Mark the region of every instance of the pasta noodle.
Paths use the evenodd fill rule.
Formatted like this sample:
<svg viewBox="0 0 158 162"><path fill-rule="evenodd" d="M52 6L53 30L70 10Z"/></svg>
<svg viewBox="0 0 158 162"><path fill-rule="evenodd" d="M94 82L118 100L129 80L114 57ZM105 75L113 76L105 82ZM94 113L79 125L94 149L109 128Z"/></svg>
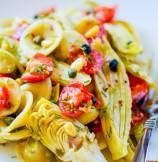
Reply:
<svg viewBox="0 0 158 162"><path fill-rule="evenodd" d="M62 30L58 23L52 20L46 19L41 19L43 20L39 20L30 25L25 31L20 41L20 47L22 51L22 55L24 55L29 58L33 56L35 52L40 52L46 55L49 55L59 44L62 38ZM32 38L38 37L36 36L41 37L42 40L41 44L37 44L32 41L34 39Z"/></svg>
<svg viewBox="0 0 158 162"><path fill-rule="evenodd" d="M50 78L47 79L41 82L33 83L27 83L22 85L21 88L23 91L29 91L33 94L34 102L38 101L41 97L45 97L46 99L50 99L52 90L51 82Z"/></svg>

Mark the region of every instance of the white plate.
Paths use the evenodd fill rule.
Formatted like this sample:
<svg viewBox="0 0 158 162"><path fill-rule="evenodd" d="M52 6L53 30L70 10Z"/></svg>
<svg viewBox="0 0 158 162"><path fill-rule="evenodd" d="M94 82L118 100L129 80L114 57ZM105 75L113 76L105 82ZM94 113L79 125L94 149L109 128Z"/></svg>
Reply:
<svg viewBox="0 0 158 162"><path fill-rule="evenodd" d="M127 0L129 1L121 0L97 0L97 2L101 2L103 4L118 4L118 12L117 16L118 18L126 20L132 23L140 34L141 41L144 46L145 52L154 55L155 61L155 63L158 63L158 46L157 42L158 36L158 11L157 7L158 5L158 1L156 0L145 1L143 0ZM76 0L41 0L4 0L0 0L1 7L0 8L0 17L30 17L36 13L36 12L53 5L54 4L60 8L64 7L64 8L68 7L77 5L82 4L81 0L76 1ZM0 146L0 162L16 162L20 161L15 157L14 147L13 145L10 147ZM151 160L158 160L158 130L153 133L151 142L150 143L150 147L148 155L148 159ZM158 69L158 65L155 64L154 68L154 70Z"/></svg>

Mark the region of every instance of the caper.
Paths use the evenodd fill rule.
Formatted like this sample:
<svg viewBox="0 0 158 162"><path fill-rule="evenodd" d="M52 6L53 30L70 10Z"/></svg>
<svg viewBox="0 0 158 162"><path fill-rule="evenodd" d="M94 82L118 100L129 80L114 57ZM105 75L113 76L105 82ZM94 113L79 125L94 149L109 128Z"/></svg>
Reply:
<svg viewBox="0 0 158 162"><path fill-rule="evenodd" d="M77 74L77 71L73 69L70 69L68 72L69 77L71 78L75 78Z"/></svg>

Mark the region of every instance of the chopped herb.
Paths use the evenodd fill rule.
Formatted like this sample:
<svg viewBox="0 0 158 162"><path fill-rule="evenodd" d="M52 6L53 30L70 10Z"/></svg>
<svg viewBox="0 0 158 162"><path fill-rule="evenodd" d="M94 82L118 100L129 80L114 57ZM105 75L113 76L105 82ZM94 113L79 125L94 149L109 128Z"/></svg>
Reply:
<svg viewBox="0 0 158 162"><path fill-rule="evenodd" d="M89 105L87 103L83 102L82 101L83 106L88 107Z"/></svg>
<svg viewBox="0 0 158 162"><path fill-rule="evenodd" d="M61 115L57 114L55 114L55 118L58 119L62 118L61 117Z"/></svg>
<svg viewBox="0 0 158 162"><path fill-rule="evenodd" d="M57 104L57 101L55 99L53 99L51 100L49 101L55 104Z"/></svg>
<svg viewBox="0 0 158 162"><path fill-rule="evenodd" d="M77 125L75 125L77 129L77 131L82 131L83 129L83 128Z"/></svg>
<svg viewBox="0 0 158 162"><path fill-rule="evenodd" d="M106 93L102 90L101 92L104 97L107 97Z"/></svg>
<svg viewBox="0 0 158 162"><path fill-rule="evenodd" d="M96 109L96 107L94 106L92 106L91 109Z"/></svg>
<svg viewBox="0 0 158 162"><path fill-rule="evenodd" d="M108 134L109 139L110 138L112 133L112 128L110 126L109 132L107 132Z"/></svg>
<svg viewBox="0 0 158 162"><path fill-rule="evenodd" d="M68 84L70 82L68 80L61 78L60 77L60 81L64 84Z"/></svg>
<svg viewBox="0 0 158 162"><path fill-rule="evenodd" d="M130 40L130 41L127 42L127 46L128 46L134 42Z"/></svg>
<svg viewBox="0 0 158 162"><path fill-rule="evenodd" d="M75 78L77 74L77 71L73 69L70 69L68 72L69 77L71 78Z"/></svg>
<svg viewBox="0 0 158 162"><path fill-rule="evenodd" d="M13 159L18 158L16 157L18 156L14 155L10 157Z"/></svg>
<svg viewBox="0 0 158 162"><path fill-rule="evenodd" d="M88 81L90 80L88 80L84 81L85 84L90 82Z"/></svg>
<svg viewBox="0 0 158 162"><path fill-rule="evenodd" d="M108 107L108 105L106 106L102 109L101 108L100 115L101 118L104 117L107 111Z"/></svg>
<svg viewBox="0 0 158 162"><path fill-rule="evenodd" d="M6 117L5 119L4 117L4 122L8 125L16 118L10 117Z"/></svg>

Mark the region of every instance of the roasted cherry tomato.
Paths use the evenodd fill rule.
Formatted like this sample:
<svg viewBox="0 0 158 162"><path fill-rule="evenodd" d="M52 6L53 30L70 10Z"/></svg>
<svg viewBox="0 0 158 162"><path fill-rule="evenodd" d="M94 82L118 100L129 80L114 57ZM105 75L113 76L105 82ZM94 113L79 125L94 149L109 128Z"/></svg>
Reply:
<svg viewBox="0 0 158 162"><path fill-rule="evenodd" d="M97 5L94 9L94 14L96 17L99 23L99 24L103 24L107 22L112 22L113 19L115 15L116 11L116 6L112 7L98 6Z"/></svg>
<svg viewBox="0 0 158 162"><path fill-rule="evenodd" d="M87 64L83 67L83 71L86 73L91 74L93 74L99 71L100 70L103 63L103 61L102 57L97 51L93 50L89 55L89 58L87 60Z"/></svg>
<svg viewBox="0 0 158 162"><path fill-rule="evenodd" d="M36 19L40 17L44 17L50 15L50 14L55 12L55 8L54 7L50 7L40 12L36 15L33 17Z"/></svg>
<svg viewBox="0 0 158 162"><path fill-rule="evenodd" d="M129 73L128 72L128 76L130 84L132 96L133 102L133 106L138 103L139 103L139 101L143 98L147 96L149 89L149 87L147 83L145 83L147 82L143 80L137 77L136 77L133 75Z"/></svg>
<svg viewBox="0 0 158 162"><path fill-rule="evenodd" d="M101 132L102 130L101 126L101 122L99 118L98 118L96 119L92 122L93 123L88 124L88 128L93 132L96 134L97 133Z"/></svg>
<svg viewBox="0 0 158 162"><path fill-rule="evenodd" d="M0 77L9 77L9 75L7 74L0 74Z"/></svg>
<svg viewBox="0 0 158 162"><path fill-rule="evenodd" d="M9 94L8 89L4 86L0 86L0 111L7 107L8 106Z"/></svg>
<svg viewBox="0 0 158 162"><path fill-rule="evenodd" d="M39 53L35 55L28 63L26 68L26 72L23 74L22 79L25 82L38 82L43 80L49 77L51 74L52 73L54 64L53 63L51 59L42 54Z"/></svg>
<svg viewBox="0 0 158 162"><path fill-rule="evenodd" d="M82 83L78 82L74 82L64 87L61 92L59 100L59 106L63 114L64 115L69 117L76 118L80 117L84 112L87 112L92 105L92 99L91 101L92 94L88 92L88 90Z"/></svg>
<svg viewBox="0 0 158 162"><path fill-rule="evenodd" d="M74 46L72 46L70 50L70 62L76 61L74 60L80 57L83 57L85 59L86 63L85 67L84 65L82 71L83 71L88 74L93 74L100 70L101 66L102 66L103 62L102 56L96 51L95 50L91 50L91 52L89 53L84 53L82 49L78 47Z"/></svg>
<svg viewBox="0 0 158 162"><path fill-rule="evenodd" d="M138 108L137 111L134 111L132 117L132 124L135 125L139 124L140 123L144 120L144 115Z"/></svg>

